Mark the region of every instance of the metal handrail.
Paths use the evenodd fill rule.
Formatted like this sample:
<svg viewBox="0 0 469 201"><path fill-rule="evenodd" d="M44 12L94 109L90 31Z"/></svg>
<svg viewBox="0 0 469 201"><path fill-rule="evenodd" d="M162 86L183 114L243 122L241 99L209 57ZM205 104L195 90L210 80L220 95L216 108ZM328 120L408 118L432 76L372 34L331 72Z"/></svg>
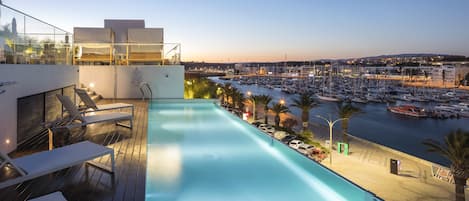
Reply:
<svg viewBox="0 0 469 201"><path fill-rule="evenodd" d="M0 30L2 33L0 37L4 53L0 55L0 63L11 64L68 64L71 59L70 55L71 51L68 49L72 42L68 40L74 35L72 33L39 19L21 11L4 4L0 1L0 8L2 12L7 11L10 15L1 17L10 18L11 24L5 21L0 24L5 27ZM46 44L56 44L51 46L46 46ZM67 48L59 48L62 46L67 46Z"/></svg>
<svg viewBox="0 0 469 201"><path fill-rule="evenodd" d="M26 17L30 18L47 25L55 29L66 33L71 34L71 33L65 30L51 24L39 19L28 14L16 9L2 3L0 3L0 6L4 7L22 15Z"/></svg>
<svg viewBox="0 0 469 201"><path fill-rule="evenodd" d="M167 42L161 43L145 43L131 42L123 43L105 42L74 42L75 47L76 46L83 45L111 45L111 44L115 46L126 46L128 45L133 46L138 45L147 46L164 45L175 45L173 46L178 47L182 44L178 43L165 43Z"/></svg>
<svg viewBox="0 0 469 201"><path fill-rule="evenodd" d="M152 100L153 96L153 94L150 86L148 82L142 82L141 81L140 86L139 88L142 94L142 98L143 102L145 99L145 92L144 88L146 88L150 94L150 98L149 96L150 101Z"/></svg>

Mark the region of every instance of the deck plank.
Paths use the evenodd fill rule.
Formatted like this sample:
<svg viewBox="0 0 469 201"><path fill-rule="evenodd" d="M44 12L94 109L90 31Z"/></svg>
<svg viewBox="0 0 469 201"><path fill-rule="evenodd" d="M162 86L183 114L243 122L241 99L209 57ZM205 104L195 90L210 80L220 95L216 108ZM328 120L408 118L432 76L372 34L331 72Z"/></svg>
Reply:
<svg viewBox="0 0 469 201"><path fill-rule="evenodd" d="M148 116L148 101L134 100L119 100L115 102L122 102L134 104L135 106L134 128L132 130L118 126L116 126L112 123L103 123L94 125L90 125L86 128L72 129L71 143L75 143L84 140L89 140L93 142L107 146L115 150L116 170L114 184L111 175L84 164L31 180L18 185L11 186L0 190L0 200L25 200L56 191L62 191L65 197L70 201L77 200L109 200L113 201L130 200L144 200L145 196L146 155ZM48 145L42 145L34 148L34 150L18 150L11 155L21 156L21 154L44 150ZM103 157L94 160L110 165L110 157ZM102 100L98 104L112 103L114 101L108 100Z"/></svg>

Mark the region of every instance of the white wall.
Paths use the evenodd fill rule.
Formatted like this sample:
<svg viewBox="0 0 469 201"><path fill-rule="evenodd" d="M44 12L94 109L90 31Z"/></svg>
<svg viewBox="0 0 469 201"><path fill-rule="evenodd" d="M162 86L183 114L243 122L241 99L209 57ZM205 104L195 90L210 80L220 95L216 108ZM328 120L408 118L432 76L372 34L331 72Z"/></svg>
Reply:
<svg viewBox="0 0 469 201"><path fill-rule="evenodd" d="M125 20L109 19L105 19L104 22L104 28L110 28L115 34L115 41L113 42L120 43L126 43L127 41L127 33L128 29L133 28L145 28L145 21L143 20Z"/></svg>
<svg viewBox="0 0 469 201"><path fill-rule="evenodd" d="M88 87L92 82L94 85L93 90L100 94L105 98L114 98L114 80L115 68L111 66L79 66L79 83L84 84ZM80 87L80 85L77 86Z"/></svg>
<svg viewBox="0 0 469 201"><path fill-rule="evenodd" d="M145 65L141 66L80 66L80 71L79 82L88 86L92 83L94 84L93 90L100 94L105 98L114 98L114 91L116 88L116 98L141 98L142 96L139 87L139 82L148 82L150 85L153 92L153 98L183 98L184 94L184 66L180 65L174 65L156 66ZM114 80L118 81L116 86Z"/></svg>
<svg viewBox="0 0 469 201"><path fill-rule="evenodd" d="M16 85L5 86L0 88L7 91L0 95L0 151L7 153L12 151L16 148L17 134L17 98L27 96L73 85L79 86L80 82L87 85L92 82L96 84L94 90L101 94L106 98L114 98L114 72L117 71L117 98L141 98L141 94L138 88L138 83L145 81L150 84L154 94L153 98L183 98L184 90L184 66L179 65L169 66L83 66L39 65L20 65L0 64L0 82L11 81L15 81ZM9 139L9 143L5 142Z"/></svg>
<svg viewBox="0 0 469 201"><path fill-rule="evenodd" d="M0 95L0 151L7 153L15 149L16 148L17 112L17 98L65 87L74 84L78 86L78 67L57 65L26 65L0 64L0 82L11 81L15 81L16 85L5 86L0 88L6 90L6 92ZM10 143L5 143L8 139Z"/></svg>

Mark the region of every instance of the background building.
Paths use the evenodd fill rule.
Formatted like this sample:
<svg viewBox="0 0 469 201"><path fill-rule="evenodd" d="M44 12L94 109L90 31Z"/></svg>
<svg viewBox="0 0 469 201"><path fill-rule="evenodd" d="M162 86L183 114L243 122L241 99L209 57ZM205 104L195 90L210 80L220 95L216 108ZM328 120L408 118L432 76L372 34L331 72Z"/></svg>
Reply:
<svg viewBox="0 0 469 201"><path fill-rule="evenodd" d="M437 66L432 69L431 76L431 81L432 83L437 85L448 86L455 85L456 81L456 69L454 66L444 65L440 65L442 66Z"/></svg>
<svg viewBox="0 0 469 201"><path fill-rule="evenodd" d="M108 19L104 21L104 28L74 27L74 64L96 64L94 63L123 65L136 64L164 64L164 33L163 28L146 28L144 20L116 20Z"/></svg>

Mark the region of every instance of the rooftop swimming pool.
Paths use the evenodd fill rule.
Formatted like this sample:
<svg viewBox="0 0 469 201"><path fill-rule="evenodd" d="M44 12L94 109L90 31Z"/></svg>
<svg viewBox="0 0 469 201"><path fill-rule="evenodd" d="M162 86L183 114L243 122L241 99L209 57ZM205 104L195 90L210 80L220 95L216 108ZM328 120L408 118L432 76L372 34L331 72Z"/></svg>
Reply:
<svg viewBox="0 0 469 201"><path fill-rule="evenodd" d="M282 201L290 200L301 201L321 200L340 201L345 200L368 201L379 200L371 193L346 180L324 167L312 161L280 142L272 139L261 131L220 108L212 102L206 101L154 101L149 110L147 159L146 200L151 201L181 200L220 201L236 200L243 201L255 200Z"/></svg>

